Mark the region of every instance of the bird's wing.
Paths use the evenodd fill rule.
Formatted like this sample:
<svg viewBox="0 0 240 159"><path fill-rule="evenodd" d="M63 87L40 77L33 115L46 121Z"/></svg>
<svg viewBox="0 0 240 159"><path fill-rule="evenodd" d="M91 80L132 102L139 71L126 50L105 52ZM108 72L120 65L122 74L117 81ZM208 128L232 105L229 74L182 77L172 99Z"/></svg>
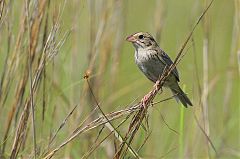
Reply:
<svg viewBox="0 0 240 159"><path fill-rule="evenodd" d="M170 67L173 63L169 56L162 50L161 49L157 52L159 52L158 55L162 62L169 66ZM181 81L179 80L179 76L176 66L172 71L172 72L175 76L177 80L177 81Z"/></svg>

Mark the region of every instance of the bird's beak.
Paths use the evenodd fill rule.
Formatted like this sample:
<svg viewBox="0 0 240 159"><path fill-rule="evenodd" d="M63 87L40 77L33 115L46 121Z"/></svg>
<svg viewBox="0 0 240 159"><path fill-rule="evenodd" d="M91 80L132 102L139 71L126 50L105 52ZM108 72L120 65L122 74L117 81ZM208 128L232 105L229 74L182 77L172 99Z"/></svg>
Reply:
<svg viewBox="0 0 240 159"><path fill-rule="evenodd" d="M132 35L129 36L125 39L130 42L136 42L138 40Z"/></svg>

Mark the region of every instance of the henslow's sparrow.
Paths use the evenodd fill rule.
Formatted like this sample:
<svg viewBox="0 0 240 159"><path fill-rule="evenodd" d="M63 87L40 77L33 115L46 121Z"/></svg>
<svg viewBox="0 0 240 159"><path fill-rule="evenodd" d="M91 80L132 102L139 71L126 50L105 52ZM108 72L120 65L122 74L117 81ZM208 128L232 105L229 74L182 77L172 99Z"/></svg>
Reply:
<svg viewBox="0 0 240 159"><path fill-rule="evenodd" d="M128 36L126 40L132 43L135 48L135 62L139 68L144 74L148 79L155 83L160 77L162 74L166 66L170 67L169 66L173 63L169 56L159 47L157 43L152 36L148 33L142 32L138 32ZM192 104L188 97L186 95L179 86L178 84L179 80L179 76L178 72L176 68L175 67L165 81L163 86L166 87L170 88L173 93L176 97L176 98L180 100L182 104L186 107L189 105L192 106Z"/></svg>

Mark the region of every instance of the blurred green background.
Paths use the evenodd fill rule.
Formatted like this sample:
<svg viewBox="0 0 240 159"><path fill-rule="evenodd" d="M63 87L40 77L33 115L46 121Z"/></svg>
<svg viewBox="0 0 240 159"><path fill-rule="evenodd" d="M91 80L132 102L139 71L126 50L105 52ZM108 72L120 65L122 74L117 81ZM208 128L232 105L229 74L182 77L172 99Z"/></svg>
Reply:
<svg viewBox="0 0 240 159"><path fill-rule="evenodd" d="M170 57L174 59L195 23L210 1L205 0L133 0L129 1L113 0L92 0L87 1L73 0L69 1L59 0L51 0L45 5L38 35L34 61L32 66L33 78L44 49L44 36L50 35L52 27L58 23L58 28L52 41L54 46L63 39L65 33L71 31L63 45L46 65L34 97L37 158L43 158L46 149L50 151L64 141L78 125L86 119L96 104L83 77L86 71L90 71L89 77L94 93L101 107L106 114L112 111L120 110L139 101L147 92L151 90L153 85L138 69L134 62L134 47L124 39L129 35L139 31L149 32L155 37L161 47ZM193 102L194 106L186 109L173 99L161 103L150 109L148 113L149 130L140 129L131 146L137 150L144 142L144 138L150 133L149 138L138 153L142 158L240 158L240 124L239 120L240 110L239 98L240 88L238 58L237 54L240 50L240 0L215 0L205 16L198 26L184 51L186 54L177 67L180 74L180 84ZM40 1L7 1L1 1L0 46L0 75L1 79L0 100L0 157L9 158L11 152L16 130L25 102L30 95L30 78L26 80L26 89L19 100L18 86L24 78L26 62L28 58L28 48L32 42L29 37L28 27L32 25L40 8ZM81 158L94 145L101 128L97 128L81 135L60 150L53 158ZM107 138L88 158L112 158L114 154L114 143L117 139L113 135ZM31 113L27 125L27 131L23 145L18 154L24 158L33 157L33 139ZM49 146L49 138L59 127L66 116L75 105L79 105L59 133L53 143ZM171 96L171 92L167 89L163 89L163 93L158 95L153 101L159 101ZM123 136L128 130L129 120L118 129ZM21 30L22 18L28 14L28 21L25 25L25 29ZM101 139L110 131L106 127L99 136ZM23 36L16 52L17 40L22 31ZM87 121L97 118L99 110L95 112ZM125 157L134 157L128 152ZM115 126L121 121L113 121ZM208 143L210 138L213 146ZM13 64L15 69L9 69ZM28 5L29 12L25 11Z"/></svg>

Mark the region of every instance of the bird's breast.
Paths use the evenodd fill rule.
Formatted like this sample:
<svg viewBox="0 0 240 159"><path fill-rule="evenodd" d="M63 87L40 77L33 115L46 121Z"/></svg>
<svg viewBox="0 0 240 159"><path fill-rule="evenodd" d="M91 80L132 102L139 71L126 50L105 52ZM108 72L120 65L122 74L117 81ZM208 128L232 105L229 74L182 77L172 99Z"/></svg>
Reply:
<svg viewBox="0 0 240 159"><path fill-rule="evenodd" d="M148 52L143 49L137 49L139 50L135 50L135 59L136 63L139 62L144 62L148 61Z"/></svg>
<svg viewBox="0 0 240 159"><path fill-rule="evenodd" d="M148 52L135 51L135 62L139 68L151 81L155 82L161 75L165 67L165 64L155 56L156 54L154 56L154 52L146 51Z"/></svg>

